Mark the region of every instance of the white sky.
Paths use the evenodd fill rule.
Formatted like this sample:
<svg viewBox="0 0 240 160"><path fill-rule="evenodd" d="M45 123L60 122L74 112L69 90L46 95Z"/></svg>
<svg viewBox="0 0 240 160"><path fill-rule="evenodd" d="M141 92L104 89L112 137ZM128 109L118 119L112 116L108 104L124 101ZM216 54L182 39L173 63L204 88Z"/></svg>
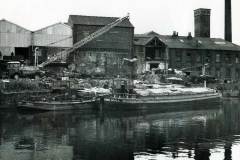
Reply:
<svg viewBox="0 0 240 160"><path fill-rule="evenodd" d="M4 18L31 30L36 30L58 22L67 22L69 14L76 14L98 16L103 16L120 17L125 16L129 11L130 15L130 19L135 28L135 33L144 33L153 30L161 34L171 34L175 30L179 32L179 35L187 35L188 31L194 33L194 21L193 10L199 8L207 8L212 9L211 18L211 37L218 38L224 38L224 0L6 0L2 1L0 8L0 19ZM240 45L240 21L239 17L240 13L240 0L232 0L233 32L233 42Z"/></svg>

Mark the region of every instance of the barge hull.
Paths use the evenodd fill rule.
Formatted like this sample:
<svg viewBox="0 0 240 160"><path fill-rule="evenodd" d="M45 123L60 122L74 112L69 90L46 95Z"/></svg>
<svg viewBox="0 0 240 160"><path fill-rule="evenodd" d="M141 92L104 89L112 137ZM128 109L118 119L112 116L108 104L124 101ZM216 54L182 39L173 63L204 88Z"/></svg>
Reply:
<svg viewBox="0 0 240 160"><path fill-rule="evenodd" d="M54 103L40 102L36 102L28 103L30 102L24 103L19 103L18 105L18 109L25 110L31 110L46 111L50 111L73 110L80 110L93 109L95 106L95 101L87 101L85 102L81 102L63 103Z"/></svg>
<svg viewBox="0 0 240 160"><path fill-rule="evenodd" d="M104 102L104 106L105 108L120 109L162 109L166 108L167 109L171 107L176 108L186 107L195 108L200 107L205 108L210 108L215 106L219 106L220 103L221 105L221 95L219 94L212 94L214 95L203 96L187 97L184 98L180 97L176 98L172 98L171 96L163 98L164 97L158 98L139 98L134 99L128 98L106 98Z"/></svg>

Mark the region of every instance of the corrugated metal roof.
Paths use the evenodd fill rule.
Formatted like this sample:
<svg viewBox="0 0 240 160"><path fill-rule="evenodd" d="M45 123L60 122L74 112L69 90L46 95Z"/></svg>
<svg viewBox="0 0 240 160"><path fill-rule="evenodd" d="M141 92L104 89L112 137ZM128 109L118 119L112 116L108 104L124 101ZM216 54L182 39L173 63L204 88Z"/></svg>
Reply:
<svg viewBox="0 0 240 160"><path fill-rule="evenodd" d="M1 18L0 23L4 22L15 26L24 30L27 32L31 32L31 31L19 25L5 19L2 19Z"/></svg>
<svg viewBox="0 0 240 160"><path fill-rule="evenodd" d="M104 17L92 16L76 15L70 15L69 18L69 22L73 24L90 25L98 25L103 26L108 24L118 19L118 17ZM124 21L117 26L121 27L134 27L129 20L124 20Z"/></svg>
<svg viewBox="0 0 240 160"><path fill-rule="evenodd" d="M164 35L160 35L154 32L148 32L150 33L142 34L136 34L134 37L134 44L137 45L145 45L155 37L158 37L160 41L161 41L170 48L192 49L198 49L217 50L223 50L240 51L240 46L239 46L235 44L224 40L225 39L217 38L210 38L196 37L192 37L190 38L186 36L178 36Z"/></svg>
<svg viewBox="0 0 240 160"><path fill-rule="evenodd" d="M51 25L47 26L44 27L37 30L33 31L34 32L42 31L43 30L54 26L61 25L71 29L71 26L67 23L57 22L59 23L55 23Z"/></svg>

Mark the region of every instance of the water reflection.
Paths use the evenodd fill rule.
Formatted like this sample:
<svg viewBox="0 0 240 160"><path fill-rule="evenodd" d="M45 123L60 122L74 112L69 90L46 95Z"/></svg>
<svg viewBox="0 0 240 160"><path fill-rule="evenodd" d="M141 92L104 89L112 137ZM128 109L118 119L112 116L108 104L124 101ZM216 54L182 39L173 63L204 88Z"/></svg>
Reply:
<svg viewBox="0 0 240 160"><path fill-rule="evenodd" d="M62 160L79 160L77 159L91 160L138 159L136 160L147 159L161 159L165 160L172 159L219 160L217 159L235 160L239 157L238 152L240 148L240 108L238 99L230 101L224 101L223 106L212 106L211 109L199 110L190 110L174 112L169 112L155 111L151 112L147 111L112 111L100 113L98 112L78 112L74 111L70 112L51 112L31 114L18 113L17 111L5 111L0 113L0 160L16 159L21 160L41 159ZM38 149L17 149L13 146L24 137L32 138L37 146L44 146L44 150Z"/></svg>

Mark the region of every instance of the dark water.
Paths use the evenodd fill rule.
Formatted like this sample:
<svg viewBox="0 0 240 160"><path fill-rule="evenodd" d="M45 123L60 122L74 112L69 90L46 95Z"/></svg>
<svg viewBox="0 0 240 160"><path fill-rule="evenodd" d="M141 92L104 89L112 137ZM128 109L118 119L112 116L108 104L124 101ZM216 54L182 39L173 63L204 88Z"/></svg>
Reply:
<svg viewBox="0 0 240 160"><path fill-rule="evenodd" d="M44 159L49 160L124 160L132 159L141 160L152 160L156 159L167 160L173 159L182 160L209 160L240 160L240 100L226 100L220 105L204 107L212 109L203 109L199 108L192 110L164 112L162 111L110 111L102 113L96 112L77 112L75 111L65 112L25 113L19 113L16 111L0 111L0 160L40 160ZM35 142L36 149L15 149L15 144L24 138L31 139Z"/></svg>

